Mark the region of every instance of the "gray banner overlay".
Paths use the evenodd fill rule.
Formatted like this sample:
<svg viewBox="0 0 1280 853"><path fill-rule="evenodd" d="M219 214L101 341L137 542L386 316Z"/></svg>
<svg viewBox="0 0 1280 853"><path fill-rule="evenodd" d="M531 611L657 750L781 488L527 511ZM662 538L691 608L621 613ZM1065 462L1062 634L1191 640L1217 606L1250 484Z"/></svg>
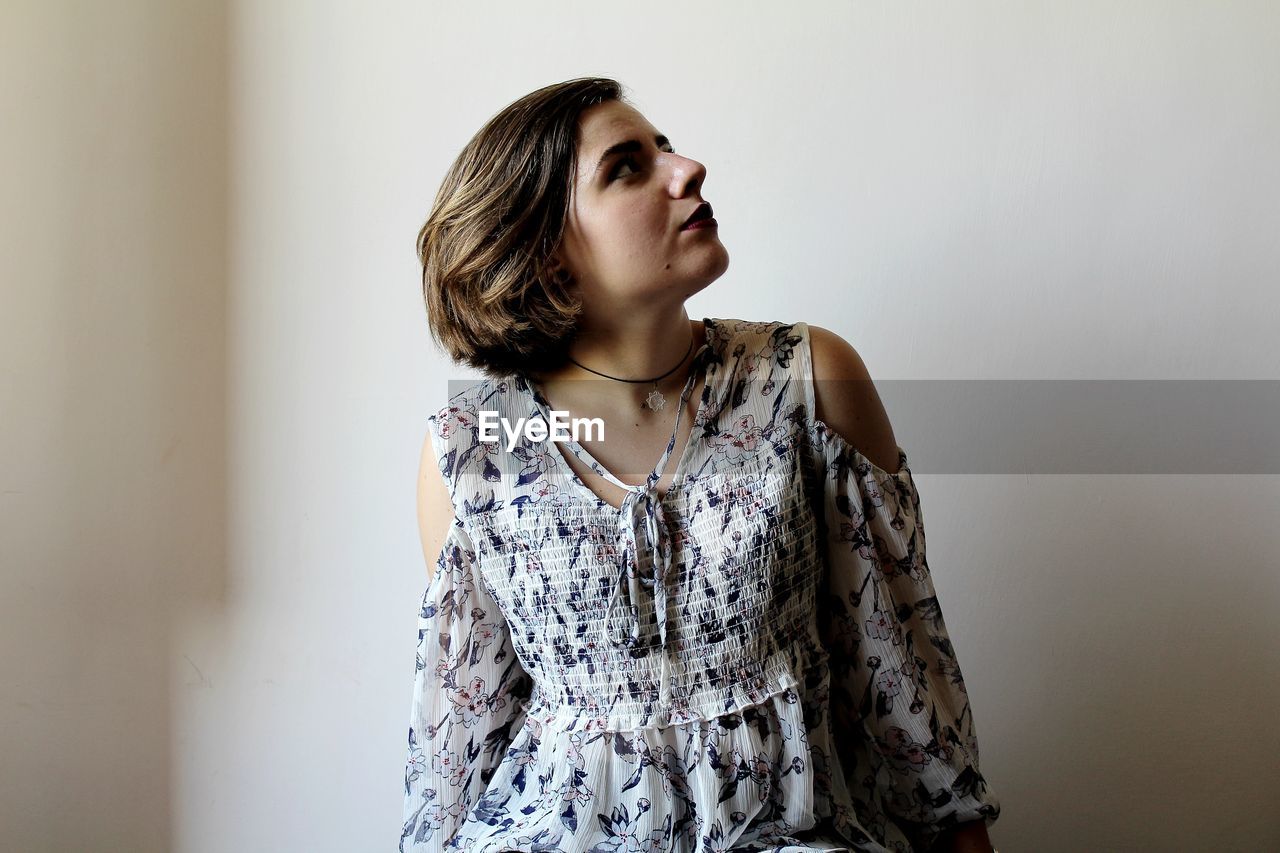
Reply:
<svg viewBox="0 0 1280 853"><path fill-rule="evenodd" d="M875 380L874 386L915 474L1280 474L1280 380ZM855 400L866 396L866 383L824 381L814 383L822 411L836 407L826 401ZM580 411L555 398L552 407L566 406L573 417L602 416L607 444L611 422L626 430L635 419L604 410ZM765 390L762 379L735 382L736 394L758 394ZM680 388L666 392L668 409L655 415L671 423ZM473 379L449 381L450 396L475 385ZM728 417L720 419L719 428L729 429ZM616 387L607 392L616 400Z"/></svg>

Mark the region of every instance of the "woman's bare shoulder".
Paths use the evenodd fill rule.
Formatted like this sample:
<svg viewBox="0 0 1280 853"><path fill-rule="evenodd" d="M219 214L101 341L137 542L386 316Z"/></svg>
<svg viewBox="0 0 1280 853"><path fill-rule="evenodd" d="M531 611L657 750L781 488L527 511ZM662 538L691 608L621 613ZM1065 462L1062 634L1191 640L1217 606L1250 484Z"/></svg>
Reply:
<svg viewBox="0 0 1280 853"><path fill-rule="evenodd" d="M864 360L852 344L836 333L818 325L806 324L808 328L814 389L815 416L876 465L893 474L898 468L898 445L889 419Z"/></svg>

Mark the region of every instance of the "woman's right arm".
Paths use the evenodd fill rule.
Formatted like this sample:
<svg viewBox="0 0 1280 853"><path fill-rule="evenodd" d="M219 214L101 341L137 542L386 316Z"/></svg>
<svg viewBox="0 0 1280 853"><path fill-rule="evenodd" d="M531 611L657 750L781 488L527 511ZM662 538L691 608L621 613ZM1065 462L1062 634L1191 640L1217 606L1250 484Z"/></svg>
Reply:
<svg viewBox="0 0 1280 853"><path fill-rule="evenodd" d="M429 432L425 439L421 457L417 491L417 503L420 535L427 569L428 584L430 583L449 530L454 521L454 511L447 485L441 472Z"/></svg>

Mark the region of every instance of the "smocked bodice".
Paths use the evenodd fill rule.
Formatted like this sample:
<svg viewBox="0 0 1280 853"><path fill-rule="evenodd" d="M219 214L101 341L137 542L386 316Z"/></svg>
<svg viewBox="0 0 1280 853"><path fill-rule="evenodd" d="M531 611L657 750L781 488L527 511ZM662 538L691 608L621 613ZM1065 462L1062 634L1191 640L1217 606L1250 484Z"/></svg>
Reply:
<svg viewBox="0 0 1280 853"><path fill-rule="evenodd" d="M773 412L804 409L803 391L796 383L756 381L750 365L740 365L730 386L723 381L725 330L711 322L680 399L682 403L700 375L706 376L688 443L677 448L681 404L671 438L652 472L639 484L624 483L572 439L563 448L627 493L620 509L592 494L548 439L536 442L523 438L511 452L453 432L479 420L482 407L513 424L522 418L548 421L549 404L534 384L521 375L485 384L449 408L440 425L458 454L455 496L464 502L463 526L475 546L480 569L493 595L514 624L513 643L535 684L531 713L548 720L581 717L580 725L610 729L663 725L711 716L750 704L789 685L822 654L815 624L815 595L821 569L813 510L806 497L800 454L784 451L802 441L807 419L794 417L769 424ZM670 488L661 496L655 487L669 463L677 466ZM730 422L720 417L736 389L739 396Z"/></svg>

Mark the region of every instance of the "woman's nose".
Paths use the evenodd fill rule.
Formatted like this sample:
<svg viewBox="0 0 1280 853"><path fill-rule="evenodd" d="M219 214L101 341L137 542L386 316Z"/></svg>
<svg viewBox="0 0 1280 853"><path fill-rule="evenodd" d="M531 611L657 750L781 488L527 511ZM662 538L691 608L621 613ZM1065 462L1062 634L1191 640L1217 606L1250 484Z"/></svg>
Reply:
<svg viewBox="0 0 1280 853"><path fill-rule="evenodd" d="M705 179L706 169L704 165L698 161L675 154L668 154L672 159L672 178L671 185L673 192L677 195L682 195L689 190L701 185Z"/></svg>

